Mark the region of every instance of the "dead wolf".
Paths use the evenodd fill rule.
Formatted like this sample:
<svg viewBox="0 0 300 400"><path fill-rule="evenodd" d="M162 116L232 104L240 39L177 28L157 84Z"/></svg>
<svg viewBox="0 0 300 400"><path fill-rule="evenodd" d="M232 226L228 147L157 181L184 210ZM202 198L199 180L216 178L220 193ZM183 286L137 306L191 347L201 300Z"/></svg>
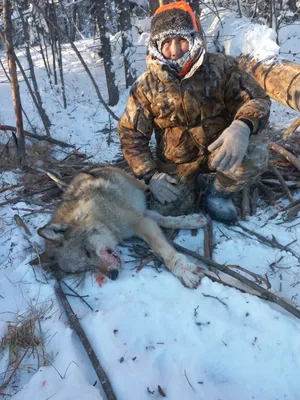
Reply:
<svg viewBox="0 0 300 400"><path fill-rule="evenodd" d="M87 173L79 173L68 186L63 196L62 202L55 212L50 222L38 231L39 235L46 239L46 252L64 273L77 273L89 270L103 273L112 279L116 279L120 270L121 262L120 257L116 249L118 243L133 236L137 236L145 240L153 251L160 256L169 270L187 287L194 288L199 284L201 276L197 266L184 255L176 251L166 238L159 226L170 228L195 229L203 226L208 222L202 214L192 214L187 216L171 217L165 217L154 211L147 209L145 193L147 189L147 185L121 170L113 167L94 168Z"/></svg>

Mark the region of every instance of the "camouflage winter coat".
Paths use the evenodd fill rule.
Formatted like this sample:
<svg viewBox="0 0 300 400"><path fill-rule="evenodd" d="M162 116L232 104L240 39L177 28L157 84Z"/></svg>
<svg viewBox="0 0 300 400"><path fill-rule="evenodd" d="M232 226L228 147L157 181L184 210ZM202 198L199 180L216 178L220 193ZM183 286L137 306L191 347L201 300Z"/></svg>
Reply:
<svg viewBox="0 0 300 400"><path fill-rule="evenodd" d="M212 143L234 119L241 119L252 123L254 135L264 127L269 116L270 102L269 98L257 82L248 74L240 70L236 62L232 57L217 53L206 53L200 66L196 64L183 79L179 79L177 75L169 69L150 56L147 57L147 63L148 71L141 75L132 87L126 109L119 122L118 127L123 154L137 177L150 176L159 168L158 161L175 166L174 173L183 178L192 177L199 169L206 158L208 145ZM157 146L156 145L157 163L153 158L150 151L149 142L153 131L155 131Z"/></svg>

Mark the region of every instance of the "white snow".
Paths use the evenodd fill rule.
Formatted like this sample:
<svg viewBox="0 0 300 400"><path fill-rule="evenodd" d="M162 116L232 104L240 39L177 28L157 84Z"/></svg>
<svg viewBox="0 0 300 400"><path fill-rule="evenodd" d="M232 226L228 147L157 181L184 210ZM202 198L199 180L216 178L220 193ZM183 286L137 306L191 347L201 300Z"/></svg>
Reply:
<svg viewBox="0 0 300 400"><path fill-rule="evenodd" d="M155 270L152 265L145 267L137 274L128 249L121 246L123 269L116 281L108 281L101 287L91 274L85 278L83 284L76 289L92 307L92 311L76 297L68 298L110 379L118 400L138 400L159 399L158 384L171 400L207 399L212 400L298 400L300 391L300 321L276 305L213 282L205 277L197 290L188 290L165 269ZM36 230L50 218L48 214L29 214L20 208L33 209L38 207L19 202L0 206L0 338L7 334L9 324L30 310L48 310L41 321L48 361L47 366L39 365L35 354L29 354L10 386L2 391L17 400L63 400L86 399L93 400L105 398L95 373L81 344L69 324L54 293L54 281L47 279L41 270L32 268L28 263L44 245ZM93 161L111 161L121 154L118 137L115 130L116 122L111 119L112 129L111 136L100 131L110 126L109 117L97 100L94 90L80 63L68 45L63 45L63 55L68 109L63 109L59 87L50 88L39 52L35 53L34 60L46 110L53 124L51 130L53 137L75 144L81 151L93 155ZM264 246L255 239L242 236L239 228L230 229L219 223L214 223L214 260L221 263L236 264L262 275L267 275L274 291L300 305L299 290L300 281L298 260L291 253ZM220 42L231 55L239 55L246 51L262 59L282 53L298 53L300 37L299 25L280 30L280 48L276 45L274 32L263 26L253 24L222 12L223 28L215 16L205 18L205 28L210 43L217 30L221 28ZM275 220L267 220L277 209L261 202L256 215L243 224L247 227L272 239L273 234L281 244L287 244L300 237L300 227L296 221L284 223L280 214ZM10 87L4 74L0 70L0 123L15 126ZM88 52L93 40L82 40L76 44L87 62L106 100L107 96L102 62L96 62ZM274 102L269 125L285 129L298 114ZM117 43L114 61L121 94L119 104L111 109L120 117L124 109L129 90L124 88L124 78L119 51ZM203 255L203 230L194 236L188 231L181 231L176 242ZM24 108L33 124L41 134L42 126L22 79L20 85ZM134 39L137 46L135 66L141 74L145 67L145 52L146 32L139 37L135 31ZM19 182L20 171L0 173L0 188ZM15 213L21 216L31 231L31 246L14 220ZM0 387L4 378L8 360L8 348L0 356ZM0 193L0 204L16 194L12 191ZM3 144L9 140L9 134L1 133L0 139ZM293 252L300 253L297 241L290 246ZM140 28L149 27L149 20L139 22ZM65 281L74 288L77 281L70 278ZM281 206L288 204L285 200L277 203ZM20 52L19 56L24 63L24 56ZM32 128L25 122L27 131Z"/></svg>

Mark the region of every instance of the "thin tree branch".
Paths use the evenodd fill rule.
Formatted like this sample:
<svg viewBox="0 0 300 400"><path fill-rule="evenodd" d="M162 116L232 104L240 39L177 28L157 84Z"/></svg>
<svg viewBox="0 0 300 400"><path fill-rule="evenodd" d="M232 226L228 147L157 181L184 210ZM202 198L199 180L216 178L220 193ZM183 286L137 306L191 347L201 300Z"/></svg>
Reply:
<svg viewBox="0 0 300 400"><path fill-rule="evenodd" d="M45 135L39 135L31 133L27 131L24 131L25 136L42 141L48 141L48 142L53 144L58 145L65 148L76 148L76 146L50 137ZM16 132L16 129L18 128L8 125L0 125L0 131L9 131Z"/></svg>
<svg viewBox="0 0 300 400"><path fill-rule="evenodd" d="M93 366L108 400L117 400L114 392L110 382L95 353L83 329L80 324L78 319L71 307L61 286L59 281L57 280L55 287L56 294L60 300L63 307L65 311L71 326L77 334L82 344L85 349L90 360Z"/></svg>
<svg viewBox="0 0 300 400"><path fill-rule="evenodd" d="M187 254L201 261L207 265L214 267L218 270L223 272L240 281L244 284L253 289L257 292L260 293L263 298L279 305L287 311L292 314L300 320L300 310L299 310L290 304L282 298L274 293L270 291L263 288L257 284L236 272L225 266L198 254L198 253L192 251L175 243L172 244L177 250Z"/></svg>

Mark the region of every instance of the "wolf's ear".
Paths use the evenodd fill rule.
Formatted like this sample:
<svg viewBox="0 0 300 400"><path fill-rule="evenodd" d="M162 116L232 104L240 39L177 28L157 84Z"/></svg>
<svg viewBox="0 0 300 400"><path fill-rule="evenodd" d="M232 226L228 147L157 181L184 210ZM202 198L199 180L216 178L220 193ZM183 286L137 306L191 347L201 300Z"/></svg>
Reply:
<svg viewBox="0 0 300 400"><path fill-rule="evenodd" d="M68 224L50 223L48 224L47 224L43 227L38 229L37 233L42 237L47 240L49 240L58 244L62 243L64 239L64 235L68 228Z"/></svg>

